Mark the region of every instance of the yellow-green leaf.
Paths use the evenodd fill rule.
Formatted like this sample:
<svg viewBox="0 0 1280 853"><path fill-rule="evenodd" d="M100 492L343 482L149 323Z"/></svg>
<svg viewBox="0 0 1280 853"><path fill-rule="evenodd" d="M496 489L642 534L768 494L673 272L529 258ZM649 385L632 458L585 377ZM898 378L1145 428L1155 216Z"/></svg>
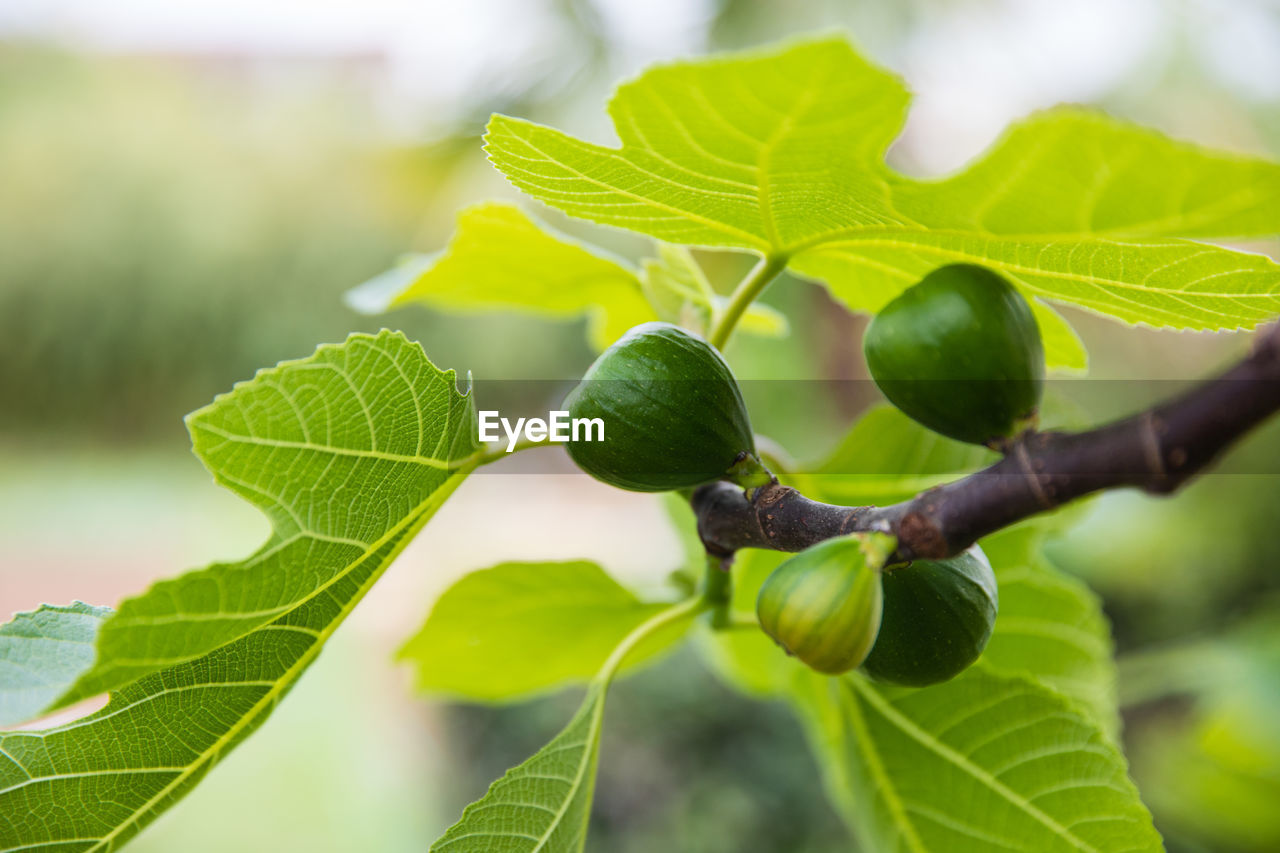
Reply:
<svg viewBox="0 0 1280 853"><path fill-rule="evenodd" d="M839 299L856 310L874 311L937 266L959 262L981 264L1000 271L1030 295L1066 302L1132 323L1195 329L1248 329L1280 313L1280 269L1271 259L1189 240L1280 234L1280 165L1196 148L1094 113L1072 108L1042 113L1014 127L1002 142L967 170L946 180L918 180L889 169L882 156L900 129L909 98L899 79L862 59L843 39L827 39L656 67L618 89L608 108L622 146L591 145L558 130L499 115L492 118L485 141L491 159L517 188L573 216L648 234L669 242L740 249L787 259L793 271L823 281ZM1063 350L1066 367L1080 358Z"/></svg>
<svg viewBox="0 0 1280 853"><path fill-rule="evenodd" d="M583 682L595 675L611 652L634 627L664 609L664 604L644 603L610 577L599 565L586 561L561 562L513 562L470 573L451 586L436 603L421 630L403 646L398 656L414 665L416 685L421 691L477 701L507 701L572 683ZM639 663L667 648L674 637L661 633L628 657L631 665Z"/></svg>
<svg viewBox="0 0 1280 853"><path fill-rule="evenodd" d="M492 202L472 206L459 214L455 234L440 254L429 256L387 274L393 279L361 286L383 292L383 298L362 304L373 311L406 304L421 304L440 311L473 312L501 309L516 310L558 318L588 317L592 343L601 350L632 326L657 318L643 296L636 272L621 260L550 229L511 204Z"/></svg>
<svg viewBox="0 0 1280 853"><path fill-rule="evenodd" d="M1046 853L1113 853L1163 850L1161 840L1128 775L1123 755L1099 727L1061 695L1026 678L994 674L978 664L949 682L918 690L878 686L856 673L837 679L811 677L798 684L793 701L815 745L832 800L865 849L937 853L987 853L994 850L1042 851Z"/></svg>
<svg viewBox="0 0 1280 853"><path fill-rule="evenodd" d="M266 719L356 604L478 461L472 397L457 390L455 373L435 368L418 345L393 332L375 335L353 335L342 345L320 347L313 356L265 370L187 418L195 449L217 481L258 506L272 522L273 534L259 551L243 561L209 566L161 583L122 604L113 615L82 607L58 617L77 616L79 625L5 628L0 658L10 663L40 655L50 637L92 644L93 654L75 653L75 665L50 671L62 684L43 687L52 708L107 689L112 695L102 711L54 729L0 732L0 850L107 851L116 849L189 791L216 763Z"/></svg>
<svg viewBox="0 0 1280 853"><path fill-rule="evenodd" d="M679 325L706 337L714 321L724 309L728 300L714 291L690 251L682 246L658 243L658 257L644 261L641 277L643 290L660 319ZM789 323L784 315L763 304L753 303L742 316L739 326L743 332L765 337L785 337L789 332Z"/></svg>

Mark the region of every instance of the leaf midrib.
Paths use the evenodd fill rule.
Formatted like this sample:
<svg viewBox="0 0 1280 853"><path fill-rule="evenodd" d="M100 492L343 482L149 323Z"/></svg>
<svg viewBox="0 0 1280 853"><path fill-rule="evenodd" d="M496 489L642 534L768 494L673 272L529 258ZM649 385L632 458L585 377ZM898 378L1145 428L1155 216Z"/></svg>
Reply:
<svg viewBox="0 0 1280 853"><path fill-rule="evenodd" d="M874 740L866 726L857 697L854 696L848 706L849 711L848 718L857 739L857 747L862 751L868 769L877 782L877 788L891 814L895 818L902 837L915 853L927 853L927 849L920 838L913 823L906 814L906 806L885 769ZM852 676L849 680L858 676Z"/></svg>
<svg viewBox="0 0 1280 853"><path fill-rule="evenodd" d="M555 812L551 822L530 853L537 853L542 850L567 813L570 806L576 799L589 765L594 763L590 756L598 746L596 736L600 729L603 716L604 702L603 687L592 709L590 723L588 727L588 737L582 745L588 754L587 759L579 762L578 769L571 784L569 794ZM588 813L583 820L590 818Z"/></svg>
<svg viewBox="0 0 1280 853"><path fill-rule="evenodd" d="M1196 224L1196 218L1171 214L1164 217L1134 222L1121 227L1064 231L1008 232L992 231L976 223L967 227L937 228L924 225L914 228L899 225L855 224L820 233L790 245L775 247L779 252L794 254L822 245L848 238L853 239L870 232L903 230L957 236L1031 241L1040 240L1075 243L1097 240L1115 244L1146 248L1153 246L1166 245L1154 241L1172 239L1178 243L1198 243L1199 239L1171 237L1167 234L1151 233L1150 228L1171 228L1177 224L1188 229ZM1201 220L1211 218L1210 212L1227 200L1236 200L1239 196L1248 195L1251 202L1259 197L1256 192L1243 190L1200 211L1197 215ZM1218 235L1224 240L1232 235ZM885 184L891 185L892 177Z"/></svg>
<svg viewBox="0 0 1280 853"><path fill-rule="evenodd" d="M1038 808L963 755L922 729L876 692L855 678L845 679L851 689L890 722L911 739L984 784L1011 804L1036 820L1052 832L1078 849L1090 853L1101 853L1097 849L1076 836L1046 813Z"/></svg>
<svg viewBox="0 0 1280 853"><path fill-rule="evenodd" d="M234 442L260 446L299 450L339 456L376 459L398 463L417 464L439 470L454 470L466 461L451 462L427 456L400 454L378 450L340 447L305 441L298 441L261 437L236 433L202 422L197 425L198 429L212 433Z"/></svg>
<svg viewBox="0 0 1280 853"><path fill-rule="evenodd" d="M287 685L291 684L321 651L327 640L413 538L415 533L430 517L428 510L433 500L443 501L465 478L465 471L463 475L450 478L421 503L414 514L407 517L414 519L402 539L325 628L317 632L316 639L249 710L180 774L109 833L98 839L96 844L84 852L106 851L125 829L131 827L161 801L208 762L212 760L260 714L264 707L271 708ZM340 576L344 576L363 561L355 561ZM300 602L296 607L301 607L313 599L314 595Z"/></svg>
<svg viewBox="0 0 1280 853"><path fill-rule="evenodd" d="M1077 294L1063 294L1036 286L1016 277L1015 273L1037 275L1076 282L1099 289L1114 299L1136 306L1146 312L1146 318L1139 322L1149 322L1154 312L1172 320L1167 324L1180 328L1202 328L1188 322L1189 315L1125 297L1120 291L1147 292L1179 302L1196 312L1216 315L1233 322L1241 329L1249 319L1263 319L1239 314L1232 314L1190 302L1184 296L1197 297L1219 301L1228 300L1261 299L1280 304L1280 294L1268 292L1244 293L1209 292L1155 288L1114 279L1108 279L1068 272L1026 267L999 259L932 245L926 242L912 243L881 240L877 241L862 241L864 245L879 245L925 252L999 269L1016 279L1021 286L1035 295L1048 300L1072 303L1085 308L1092 307L1105 315L1117 316L1116 311L1095 306L1109 306L1110 302ZM1259 273L1263 271L1237 267L1200 278L1197 282L1240 273ZM1077 240L1073 249L1085 243ZM1172 263L1184 262L1192 258L1184 258ZM1215 328L1227 329L1231 326L1221 325Z"/></svg>
<svg viewBox="0 0 1280 853"><path fill-rule="evenodd" d="M770 166L771 159L779 143L796 125L802 115L810 108L817 97L822 84L830 76L831 68L827 66L811 77L801 96L797 98L791 109L762 144L757 155L757 204L766 236L776 250L781 240L777 222L773 211Z"/></svg>

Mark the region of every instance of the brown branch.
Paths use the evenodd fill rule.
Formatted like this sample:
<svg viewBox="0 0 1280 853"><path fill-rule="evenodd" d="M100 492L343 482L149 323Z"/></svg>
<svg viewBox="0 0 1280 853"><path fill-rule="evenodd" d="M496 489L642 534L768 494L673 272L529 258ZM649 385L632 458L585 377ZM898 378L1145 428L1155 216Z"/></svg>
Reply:
<svg viewBox="0 0 1280 853"><path fill-rule="evenodd" d="M823 540L846 532L880 530L898 536L898 559L940 558L957 554L982 537L1023 519L1099 490L1132 486L1153 493L1170 493L1200 472L1239 438L1280 409L1280 326L1273 326L1258 338L1250 355L1224 373L1152 409L1089 431L1030 433L1013 443L1002 460L979 472L926 491L909 500L884 507L844 507L813 501L791 488L776 484L762 488L750 503L739 488L722 481L699 488L691 499L702 541L710 553L725 557L744 547L796 552Z"/></svg>

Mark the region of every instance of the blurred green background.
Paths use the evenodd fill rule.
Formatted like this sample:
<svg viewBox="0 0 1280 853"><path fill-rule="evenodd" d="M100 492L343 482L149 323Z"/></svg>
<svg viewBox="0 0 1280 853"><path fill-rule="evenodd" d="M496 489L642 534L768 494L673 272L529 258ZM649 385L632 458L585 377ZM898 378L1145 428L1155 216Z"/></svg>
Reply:
<svg viewBox="0 0 1280 853"><path fill-rule="evenodd" d="M844 27L865 52L905 76L918 98L892 159L900 168L933 175L961 166L1015 117L1061 101L1086 102L1199 142L1280 157L1280 4L1267 0L788 2L737 0L486 0L479 2L100 3L52 0L0 10L0 615L75 598L106 604L187 567L247 553L267 532L256 512L215 488L189 450L181 416L261 367L380 325L404 329L440 364L486 379L568 379L590 362L582 325L495 315L448 318L414 309L372 319L346 309L342 293L407 253L440 247L460 206L514 193L485 162L478 140L488 113L498 109L608 140L602 105L613 83L657 59L764 43L789 34ZM503 770L527 756L566 720L577 697L565 694L509 710L445 706L415 699L390 654L422 621L434 596L461 572L510 558L594 557L640 590L658 590L681 553L655 500L606 489L577 475L501 473L469 481L362 606L272 721L130 847L135 850L420 850ZM1117 493L1092 502L1053 556L1103 593L1121 655L1127 743L1135 775L1173 851L1280 850L1280 661L1279 428L1274 424L1237 449L1229 472L1206 477L1173 501ZM781 708L750 704L712 682L690 652L622 684L611 702L591 850L832 851L851 848L823 799L798 729ZM739 375L756 379L859 379L860 324L808 283L783 280L766 297L792 318L792 338L731 349ZM1071 312L1092 353L1092 379L1189 380L1247 347L1247 337L1154 333ZM778 383L755 385L753 419L800 458L818 456L871 398L867 393L821 394ZM1081 417L1092 421L1132 406L1132 386L1092 384ZM552 223L635 257L646 244L538 212ZM742 268L742 258L703 254L709 274L724 285Z"/></svg>

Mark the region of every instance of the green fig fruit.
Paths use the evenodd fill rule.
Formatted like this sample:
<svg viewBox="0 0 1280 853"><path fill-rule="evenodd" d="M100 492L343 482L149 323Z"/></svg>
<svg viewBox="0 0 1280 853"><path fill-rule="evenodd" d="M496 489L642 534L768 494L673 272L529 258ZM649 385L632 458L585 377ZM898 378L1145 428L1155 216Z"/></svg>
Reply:
<svg viewBox="0 0 1280 853"><path fill-rule="evenodd" d="M564 403L572 419L599 419L603 424L603 441L587 429L568 442L568 452L578 466L596 479L627 490L652 492L691 488L725 477L747 488L764 485L773 478L756 458L752 429L738 385L722 356L703 339L669 323L653 322L634 327L599 356Z"/></svg>
<svg viewBox="0 0 1280 853"><path fill-rule="evenodd" d="M862 668L876 679L903 685L920 687L952 679L979 658L992 632L999 605L996 578L984 553L976 545L956 557L937 561L918 560L905 565L888 567L882 571L883 611L879 634Z"/></svg>
<svg viewBox="0 0 1280 853"><path fill-rule="evenodd" d="M844 536L824 541L784 561L772 572L761 587L757 601L757 615L762 629L788 652L813 669L826 674L839 674L852 670L862 663L875 641L881 620L882 594L878 562L869 558L866 540L859 536Z"/></svg>
<svg viewBox="0 0 1280 853"><path fill-rule="evenodd" d="M1039 328L1025 299L1004 278L985 268L968 264L939 267L889 303L870 323L863 341L868 368L878 387L894 405L921 424L948 437L977 444L997 444L1032 424L1042 395L1045 365Z"/></svg>

